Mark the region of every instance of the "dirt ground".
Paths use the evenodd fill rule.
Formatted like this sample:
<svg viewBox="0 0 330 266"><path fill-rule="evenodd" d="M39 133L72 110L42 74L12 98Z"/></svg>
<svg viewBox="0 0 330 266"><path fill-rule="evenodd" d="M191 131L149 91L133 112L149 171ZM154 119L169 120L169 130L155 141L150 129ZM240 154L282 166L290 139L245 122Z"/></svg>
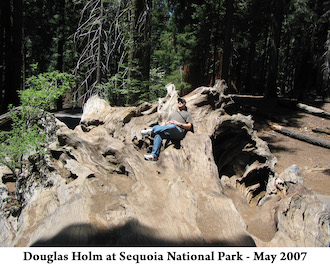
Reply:
<svg viewBox="0 0 330 266"><path fill-rule="evenodd" d="M264 120L256 119L256 124L255 124L259 137L268 142L271 152L276 156L278 161L275 169L277 173L280 173L287 168L294 164L298 165L301 170L300 176L304 178L304 184L307 188L311 188L317 194L328 196L330 196L330 149L321 147L299 140L286 136L273 130L268 126L265 125ZM330 135L319 133L315 133L311 130L314 128L319 128L326 129L330 127L330 120L328 119L319 117L299 111L295 111L293 112L284 109L276 113L281 117L281 125L300 132L306 134L330 141ZM321 105L320 107L330 113L330 103L326 103Z"/></svg>

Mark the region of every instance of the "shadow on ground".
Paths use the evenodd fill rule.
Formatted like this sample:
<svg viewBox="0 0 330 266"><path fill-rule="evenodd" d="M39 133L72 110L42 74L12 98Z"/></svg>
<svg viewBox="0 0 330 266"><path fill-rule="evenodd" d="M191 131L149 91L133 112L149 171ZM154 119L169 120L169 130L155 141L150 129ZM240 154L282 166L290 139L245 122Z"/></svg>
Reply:
<svg viewBox="0 0 330 266"><path fill-rule="evenodd" d="M108 230L102 230L91 224L74 224L65 228L52 238L44 240L40 240L32 244L32 247L79 247L122 246L175 246L224 246L228 247L233 246L256 246L254 240L248 235L243 235L239 238L228 241L221 241L217 240L206 243L203 239L183 241L175 241L157 238L152 236L153 234L153 229L140 225L135 219L126 223L125 225Z"/></svg>
<svg viewBox="0 0 330 266"><path fill-rule="evenodd" d="M281 145L281 141L277 139L275 138L277 137L261 135L259 137L263 140L267 142L269 147L272 152L281 152L296 153L296 150L291 148L286 147L288 146Z"/></svg>

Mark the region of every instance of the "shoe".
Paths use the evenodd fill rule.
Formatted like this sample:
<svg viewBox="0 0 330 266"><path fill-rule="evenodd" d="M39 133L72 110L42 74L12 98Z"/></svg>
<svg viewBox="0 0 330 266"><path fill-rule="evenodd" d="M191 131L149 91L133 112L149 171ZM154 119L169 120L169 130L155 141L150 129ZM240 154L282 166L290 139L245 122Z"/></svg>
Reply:
<svg viewBox="0 0 330 266"><path fill-rule="evenodd" d="M152 135L152 129L147 129L145 130L141 130L142 137L143 136L147 135L150 136Z"/></svg>
<svg viewBox="0 0 330 266"><path fill-rule="evenodd" d="M152 155L144 155L145 160L152 161L157 161L157 157L155 157Z"/></svg>

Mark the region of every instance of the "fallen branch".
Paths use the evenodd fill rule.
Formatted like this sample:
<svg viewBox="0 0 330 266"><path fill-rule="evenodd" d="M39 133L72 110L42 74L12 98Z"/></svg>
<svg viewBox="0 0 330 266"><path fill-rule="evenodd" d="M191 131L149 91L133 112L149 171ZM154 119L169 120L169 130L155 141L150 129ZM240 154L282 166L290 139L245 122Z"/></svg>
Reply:
<svg viewBox="0 0 330 266"><path fill-rule="evenodd" d="M311 106L305 104L299 103L298 102L297 107L300 109L307 112L313 115L324 117L329 119L330 117L330 113L325 111L325 110Z"/></svg>
<svg viewBox="0 0 330 266"><path fill-rule="evenodd" d="M275 123L269 122L268 123L272 129L280 133L293 138L304 141L311 144L323 147L328 148L330 149L330 142L326 140L322 139L312 136L293 130L286 127L281 126Z"/></svg>
<svg viewBox="0 0 330 266"><path fill-rule="evenodd" d="M0 116L0 126L6 123L11 120L11 119L8 113L6 113Z"/></svg>
<svg viewBox="0 0 330 266"><path fill-rule="evenodd" d="M12 112L17 113L22 109L19 107L14 108L12 111L2 114L1 116L0 114L0 126L1 126L12 120Z"/></svg>
<svg viewBox="0 0 330 266"><path fill-rule="evenodd" d="M325 118L330 119L330 113L320 108L318 108L301 103L297 103L293 101L284 100L280 100L279 102L280 104L290 108L295 108L307 113L317 116Z"/></svg>
<svg viewBox="0 0 330 266"><path fill-rule="evenodd" d="M322 133L330 135L330 130L326 129L317 128L313 129L312 130L312 131L318 133Z"/></svg>

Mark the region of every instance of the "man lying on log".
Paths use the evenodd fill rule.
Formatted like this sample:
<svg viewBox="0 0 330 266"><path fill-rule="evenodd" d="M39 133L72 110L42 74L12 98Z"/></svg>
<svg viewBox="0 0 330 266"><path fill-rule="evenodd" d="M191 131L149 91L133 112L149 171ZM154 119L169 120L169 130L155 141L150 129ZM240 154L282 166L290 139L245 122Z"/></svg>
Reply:
<svg viewBox="0 0 330 266"><path fill-rule="evenodd" d="M193 124L192 118L186 107L186 101L182 98L178 98L178 104L179 110L175 112L170 115L169 120L164 126L157 125L150 129L142 130L141 132L142 136L148 135L154 137L153 147L152 151L150 155L144 155L145 160L154 161L158 160L160 152L162 141L163 139L167 139L179 141L183 139L187 131L192 130Z"/></svg>

